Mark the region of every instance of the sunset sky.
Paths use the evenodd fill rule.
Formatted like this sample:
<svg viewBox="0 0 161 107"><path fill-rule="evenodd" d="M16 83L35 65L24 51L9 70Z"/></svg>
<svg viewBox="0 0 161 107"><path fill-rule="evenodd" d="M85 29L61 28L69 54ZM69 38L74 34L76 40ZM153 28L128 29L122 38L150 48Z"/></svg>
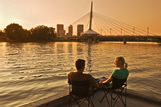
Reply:
<svg viewBox="0 0 161 107"><path fill-rule="evenodd" d="M58 24L64 24L65 26L66 27L77 20L90 11L90 4L91 0L0 0L0 29L3 30L8 24L13 23L17 23L23 26L24 28L29 29L33 27L35 27L39 25L43 25L55 27L57 23ZM94 5L94 7L93 11L98 13L129 24L145 30L149 27L150 31L151 32L158 35L161 35L161 0L92 0Z"/></svg>

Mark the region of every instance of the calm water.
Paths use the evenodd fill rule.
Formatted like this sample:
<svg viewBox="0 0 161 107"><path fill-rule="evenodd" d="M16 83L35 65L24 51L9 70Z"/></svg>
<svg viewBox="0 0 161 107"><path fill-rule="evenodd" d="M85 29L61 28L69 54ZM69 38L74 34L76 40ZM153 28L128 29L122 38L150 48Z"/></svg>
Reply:
<svg viewBox="0 0 161 107"><path fill-rule="evenodd" d="M88 45L87 43L67 42L53 42L49 43L0 43L0 103L1 107L15 107L47 97L57 94L63 91L68 91L67 78L67 73L71 71L75 71L74 63L77 58L82 58L86 60L86 72L91 74L97 78L104 76L108 77L112 72L115 68L114 63L114 58L117 56L125 56L126 61L129 65L129 69L130 73L128 81L128 88L139 92L140 93L145 94L149 96L161 99L161 71L161 46L156 43L128 43L125 45L122 43L107 42L103 42L95 44Z"/></svg>

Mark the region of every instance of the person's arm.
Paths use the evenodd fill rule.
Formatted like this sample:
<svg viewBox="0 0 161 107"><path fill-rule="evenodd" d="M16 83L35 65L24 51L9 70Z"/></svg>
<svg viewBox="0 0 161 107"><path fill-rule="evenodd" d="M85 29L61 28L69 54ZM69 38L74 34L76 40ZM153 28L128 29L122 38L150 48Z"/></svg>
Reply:
<svg viewBox="0 0 161 107"><path fill-rule="evenodd" d="M89 78L91 83L94 87L99 88L99 85L91 75L89 75L90 77Z"/></svg>
<svg viewBox="0 0 161 107"><path fill-rule="evenodd" d="M112 81L112 77L117 77L118 73L118 72L117 68L116 70L114 70L112 74L108 79L104 81L100 81L100 83L108 83Z"/></svg>
<svg viewBox="0 0 161 107"><path fill-rule="evenodd" d="M71 73L68 73L68 83L71 84L71 82L70 77Z"/></svg>
<svg viewBox="0 0 161 107"><path fill-rule="evenodd" d="M100 83L104 83L102 84L107 83L108 83L112 81L112 74L108 79Z"/></svg>

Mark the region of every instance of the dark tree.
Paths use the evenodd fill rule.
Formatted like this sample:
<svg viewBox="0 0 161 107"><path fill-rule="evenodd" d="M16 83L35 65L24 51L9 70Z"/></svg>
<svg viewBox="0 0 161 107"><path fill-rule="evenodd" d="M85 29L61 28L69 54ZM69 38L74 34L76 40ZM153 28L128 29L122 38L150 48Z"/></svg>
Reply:
<svg viewBox="0 0 161 107"><path fill-rule="evenodd" d="M4 34L0 29L0 36L3 36Z"/></svg>
<svg viewBox="0 0 161 107"><path fill-rule="evenodd" d="M0 32L0 41L3 42L9 42L10 41L6 35L1 29Z"/></svg>
<svg viewBox="0 0 161 107"><path fill-rule="evenodd" d="M21 25L14 23L12 23L8 25L4 30L9 39L13 41L26 41L28 37L28 32L21 27L23 26L19 26Z"/></svg>
<svg viewBox="0 0 161 107"><path fill-rule="evenodd" d="M31 32L30 39L30 40L43 41L52 41L56 38L55 29L52 27L48 27L43 25L39 25L41 26L38 26L34 28L33 28L29 31Z"/></svg>

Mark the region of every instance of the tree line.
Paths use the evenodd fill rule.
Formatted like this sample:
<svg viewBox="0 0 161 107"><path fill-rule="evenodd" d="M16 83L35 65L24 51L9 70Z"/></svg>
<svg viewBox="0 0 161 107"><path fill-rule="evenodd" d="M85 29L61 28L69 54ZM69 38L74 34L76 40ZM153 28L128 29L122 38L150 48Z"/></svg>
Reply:
<svg viewBox="0 0 161 107"><path fill-rule="evenodd" d="M4 31L0 30L0 37L1 41L5 41L18 42L27 42L42 41L54 41L56 38L55 28L51 27L43 26L45 25L40 25L34 28L32 28L29 30L25 29L20 25L16 23L12 23L8 25L7 25L5 29L3 30Z"/></svg>

